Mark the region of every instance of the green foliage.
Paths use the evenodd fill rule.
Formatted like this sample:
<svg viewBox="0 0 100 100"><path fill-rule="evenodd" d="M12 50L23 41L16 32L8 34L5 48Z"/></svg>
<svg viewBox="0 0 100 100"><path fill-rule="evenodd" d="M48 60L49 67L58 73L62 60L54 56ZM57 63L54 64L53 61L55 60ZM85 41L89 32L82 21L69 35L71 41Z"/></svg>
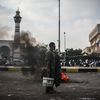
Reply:
<svg viewBox="0 0 100 100"><path fill-rule="evenodd" d="M88 56L92 59L99 60L100 58L99 54L94 52L95 53L93 53Z"/></svg>
<svg viewBox="0 0 100 100"><path fill-rule="evenodd" d="M80 49L76 49L70 48L72 49L68 49L64 50L66 51L66 60L79 60L79 59L83 60L87 59L94 60L99 60L100 59L100 55L97 53L88 54L86 53L82 53L82 50ZM62 55L62 60L64 58L65 52L63 52Z"/></svg>
<svg viewBox="0 0 100 100"><path fill-rule="evenodd" d="M71 49L66 49L66 56L74 57L75 56L82 55L82 50L80 49L75 49L75 51L72 47Z"/></svg>

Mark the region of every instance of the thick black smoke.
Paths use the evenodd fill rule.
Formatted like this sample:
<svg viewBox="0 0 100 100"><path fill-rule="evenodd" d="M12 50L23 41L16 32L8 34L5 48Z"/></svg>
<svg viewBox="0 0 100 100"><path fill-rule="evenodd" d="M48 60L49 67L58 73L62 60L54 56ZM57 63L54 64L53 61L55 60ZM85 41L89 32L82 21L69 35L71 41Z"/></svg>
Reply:
<svg viewBox="0 0 100 100"><path fill-rule="evenodd" d="M30 32L26 32L25 31L21 32L21 41L24 41L25 45L24 46L24 54L25 56L24 57L26 65L30 66L33 70L38 69L41 67L43 67L45 64L45 58L47 50L46 46L44 46L37 44L36 38L32 37L31 33Z"/></svg>

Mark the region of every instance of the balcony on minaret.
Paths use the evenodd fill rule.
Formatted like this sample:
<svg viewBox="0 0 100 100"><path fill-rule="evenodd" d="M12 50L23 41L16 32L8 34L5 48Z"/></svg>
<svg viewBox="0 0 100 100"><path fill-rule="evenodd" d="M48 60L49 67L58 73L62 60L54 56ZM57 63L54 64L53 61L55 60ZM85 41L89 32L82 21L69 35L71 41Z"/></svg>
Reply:
<svg viewBox="0 0 100 100"><path fill-rule="evenodd" d="M20 23L22 18L20 15L20 11L18 9L16 12L16 16L15 14L14 19L15 23Z"/></svg>
<svg viewBox="0 0 100 100"><path fill-rule="evenodd" d="M15 47L18 47L20 44L20 24L22 17L20 15L20 11L18 9L16 12L16 15L14 16L15 28L14 43Z"/></svg>

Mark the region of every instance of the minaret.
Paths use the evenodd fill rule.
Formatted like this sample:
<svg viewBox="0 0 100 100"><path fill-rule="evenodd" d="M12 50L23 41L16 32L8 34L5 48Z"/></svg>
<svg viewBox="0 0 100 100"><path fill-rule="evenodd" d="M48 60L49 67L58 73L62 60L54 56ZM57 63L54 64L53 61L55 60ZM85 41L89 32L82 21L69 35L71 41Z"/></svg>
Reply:
<svg viewBox="0 0 100 100"><path fill-rule="evenodd" d="M16 15L14 17L15 25L15 29L14 42L17 46L18 45L20 44L20 24L22 17L21 18L19 8L16 12Z"/></svg>
<svg viewBox="0 0 100 100"><path fill-rule="evenodd" d="M21 18L19 8L16 12L16 15L14 16L15 26L15 32L14 37L13 50L13 61L17 59L18 60L20 60L21 56L21 50L20 45L21 47L20 40L20 24L22 17Z"/></svg>

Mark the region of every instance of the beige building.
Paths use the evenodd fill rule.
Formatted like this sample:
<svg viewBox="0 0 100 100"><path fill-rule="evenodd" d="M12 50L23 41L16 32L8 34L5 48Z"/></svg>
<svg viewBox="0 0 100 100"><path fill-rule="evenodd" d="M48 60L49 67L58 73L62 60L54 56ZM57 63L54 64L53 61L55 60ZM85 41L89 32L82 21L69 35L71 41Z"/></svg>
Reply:
<svg viewBox="0 0 100 100"><path fill-rule="evenodd" d="M100 24L97 24L94 29L93 29L89 35L89 39L90 43L91 53L95 52L96 53L100 53Z"/></svg>
<svg viewBox="0 0 100 100"><path fill-rule="evenodd" d="M82 53L91 54L91 47L86 47L86 48L82 50Z"/></svg>

